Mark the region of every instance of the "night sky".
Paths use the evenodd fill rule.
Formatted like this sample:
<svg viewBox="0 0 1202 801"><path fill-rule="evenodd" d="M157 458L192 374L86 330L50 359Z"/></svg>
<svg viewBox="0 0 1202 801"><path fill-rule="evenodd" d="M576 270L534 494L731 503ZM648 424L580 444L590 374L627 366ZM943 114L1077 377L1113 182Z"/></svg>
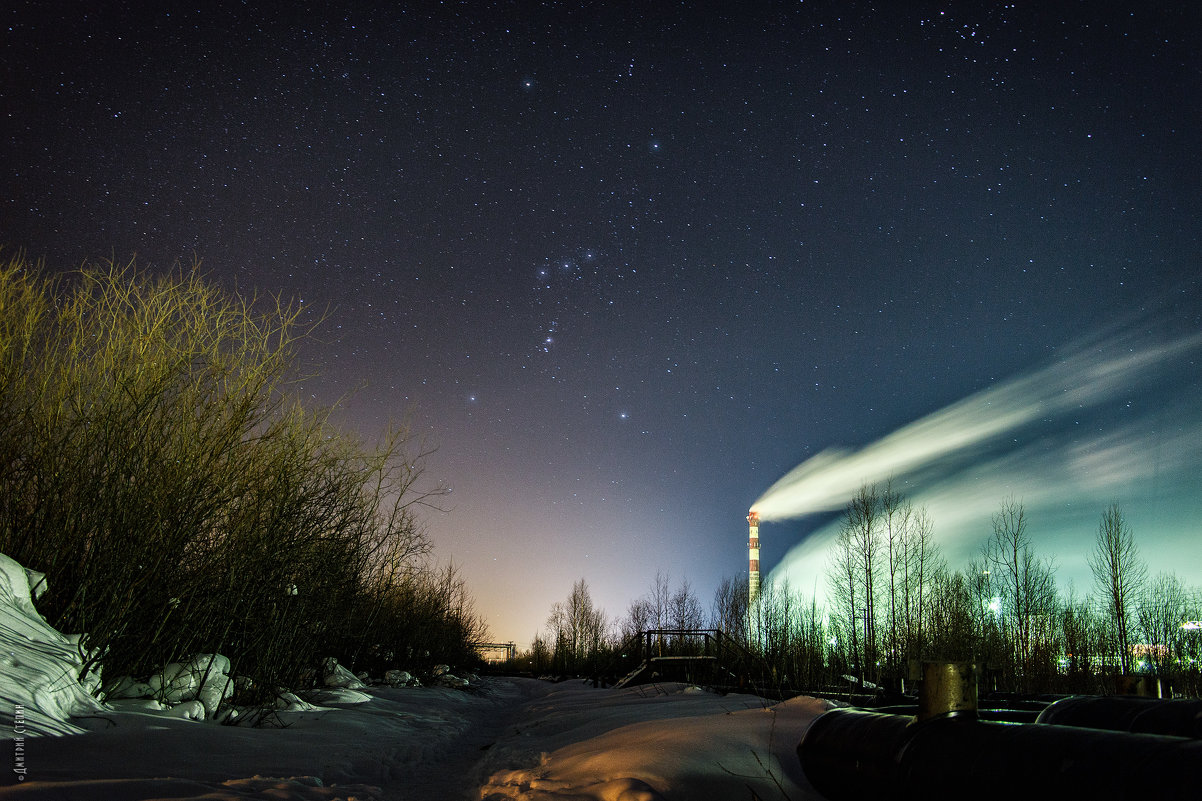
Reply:
<svg viewBox="0 0 1202 801"><path fill-rule="evenodd" d="M302 386L318 403L346 400L340 419L369 437L402 418L436 451L425 475L454 489L425 521L440 558L460 567L497 639L526 643L580 577L612 617L649 588L658 569L689 580L707 605L720 578L746 575L746 512L776 481L810 458L844 469L833 497L789 506L762 527L765 564L808 592L822 589L820 547L849 487L890 476L933 515L936 536L958 567L989 533L988 517L1010 493L1026 502L1033 535L1079 592L1090 589L1084 557L1108 502L1122 502L1150 564L1202 585L1201 230L1202 3L805 3L399 3L278 3L172 4L8 2L0 12L0 244L62 271L109 256L161 270L198 257L211 280L237 290L281 293L328 317L302 355L321 375ZM930 442L932 425L942 437L967 425L973 436L918 460L884 458L873 443L896 455Z"/></svg>

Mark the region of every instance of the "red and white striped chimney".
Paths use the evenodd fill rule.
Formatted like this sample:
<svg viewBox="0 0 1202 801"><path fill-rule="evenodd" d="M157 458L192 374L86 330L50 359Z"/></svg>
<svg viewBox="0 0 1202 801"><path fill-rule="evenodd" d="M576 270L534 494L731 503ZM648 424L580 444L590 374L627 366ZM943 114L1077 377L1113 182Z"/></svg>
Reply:
<svg viewBox="0 0 1202 801"><path fill-rule="evenodd" d="M748 543L749 553L749 592L748 597L749 605L754 604L759 595L760 587L759 532L759 516L757 512L751 510L747 518L749 525L749 539Z"/></svg>

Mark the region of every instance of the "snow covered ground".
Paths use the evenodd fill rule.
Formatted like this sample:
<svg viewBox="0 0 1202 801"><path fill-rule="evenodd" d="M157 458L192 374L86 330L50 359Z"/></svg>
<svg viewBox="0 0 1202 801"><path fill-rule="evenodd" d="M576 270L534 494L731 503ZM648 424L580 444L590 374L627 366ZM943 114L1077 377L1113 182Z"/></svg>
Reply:
<svg viewBox="0 0 1202 801"><path fill-rule="evenodd" d="M0 776L0 800L107 799L118 801L149 799L263 799L309 801L333 799L526 799L530 801L650 801L654 799L800 799L817 797L801 773L795 750L805 728L828 704L803 697L773 706L751 695L717 695L683 684L646 685L622 690L597 689L577 681L552 684L531 679L493 678L466 688L416 687L327 688L306 703L293 703L264 726L229 726L213 722L212 713L226 695L224 681L206 696L206 677L224 677L223 661L208 656L164 670L157 680L173 684L157 694L173 703L170 708L147 698L98 702L74 680L80 664L75 640L48 627L33 604L42 577L0 554L0 748L10 760Z"/></svg>
<svg viewBox="0 0 1202 801"><path fill-rule="evenodd" d="M481 799L514 798L542 801L585 799L604 801L650 801L654 799L798 799L818 797L802 775L795 750L806 727L828 704L811 698L800 698L769 706L759 697L743 695L717 696L684 684L642 686L623 690L592 690L578 686L557 688L526 707L520 721L499 744L500 759L490 762L489 778L480 791ZM505 762L525 763L501 771Z"/></svg>
<svg viewBox="0 0 1202 801"><path fill-rule="evenodd" d="M805 697L768 707L755 696L710 694L681 684L651 685L621 690L597 689L575 682L554 685L529 679L486 679L477 692L439 688L373 688L368 702L330 703L315 711L283 713L284 728L246 728L177 718L120 707L73 720L85 733L24 739L24 776L5 771L0 797L19 799L267 799L496 799L632 801L647 799L800 799L816 797L801 773L794 749L808 723L827 706Z"/></svg>

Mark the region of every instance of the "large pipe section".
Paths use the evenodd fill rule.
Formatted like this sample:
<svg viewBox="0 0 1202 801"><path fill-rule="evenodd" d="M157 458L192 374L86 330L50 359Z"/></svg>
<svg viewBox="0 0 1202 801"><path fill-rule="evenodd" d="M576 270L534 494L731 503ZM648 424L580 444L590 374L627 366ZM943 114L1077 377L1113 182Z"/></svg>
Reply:
<svg viewBox="0 0 1202 801"><path fill-rule="evenodd" d="M1058 725L1202 739L1202 700L1167 700L1130 696L1073 696L1056 701L1041 712L1036 722Z"/></svg>
<svg viewBox="0 0 1202 801"><path fill-rule="evenodd" d="M972 714L946 715L916 722L912 717L837 708L817 717L796 749L802 766L812 786L827 799L896 798L904 799L965 797L980 800L1033 797L1131 799L1194 797L1202 783L1202 740L1044 724L1010 724L979 721Z"/></svg>
<svg viewBox="0 0 1202 801"><path fill-rule="evenodd" d="M759 516L757 512L751 510L747 518L749 526L749 539L748 543L749 555L749 590L748 597L749 605L754 604L759 595L760 585L759 533Z"/></svg>

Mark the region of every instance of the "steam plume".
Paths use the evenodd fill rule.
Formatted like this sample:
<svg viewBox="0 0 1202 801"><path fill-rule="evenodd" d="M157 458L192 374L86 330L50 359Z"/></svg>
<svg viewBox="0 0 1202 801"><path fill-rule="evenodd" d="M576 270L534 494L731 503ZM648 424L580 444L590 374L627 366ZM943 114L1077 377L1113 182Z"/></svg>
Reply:
<svg viewBox="0 0 1202 801"><path fill-rule="evenodd" d="M1202 333L1159 344L1137 343L1131 334L1077 345L1059 360L968 397L912 423L859 450L827 449L798 466L772 485L751 507L765 521L777 521L841 508L862 484L918 474L948 460L957 460L1035 422L1069 411L1086 411L1106 402L1164 366L1166 362L1202 346Z"/></svg>
<svg viewBox="0 0 1202 801"><path fill-rule="evenodd" d="M857 450L826 450L797 467L771 486L752 507L764 521L777 521L841 509L861 484L892 479L909 501L927 512L945 556L953 567L967 563L990 533L990 517L1004 497L1013 496L1024 502L1041 553L1058 560L1058 580L1087 588L1092 583L1086 560L1102 509L1118 500L1140 538L1142 553L1153 570L1172 570L1191 582L1202 576L1202 552L1196 546L1202 501L1197 489L1202 478L1202 379L1197 365L1202 335L1196 332L1157 342L1129 327L1070 346L1061 358L950 405ZM765 583L810 587L823 597L829 550L840 525L835 521L801 539L772 570Z"/></svg>

